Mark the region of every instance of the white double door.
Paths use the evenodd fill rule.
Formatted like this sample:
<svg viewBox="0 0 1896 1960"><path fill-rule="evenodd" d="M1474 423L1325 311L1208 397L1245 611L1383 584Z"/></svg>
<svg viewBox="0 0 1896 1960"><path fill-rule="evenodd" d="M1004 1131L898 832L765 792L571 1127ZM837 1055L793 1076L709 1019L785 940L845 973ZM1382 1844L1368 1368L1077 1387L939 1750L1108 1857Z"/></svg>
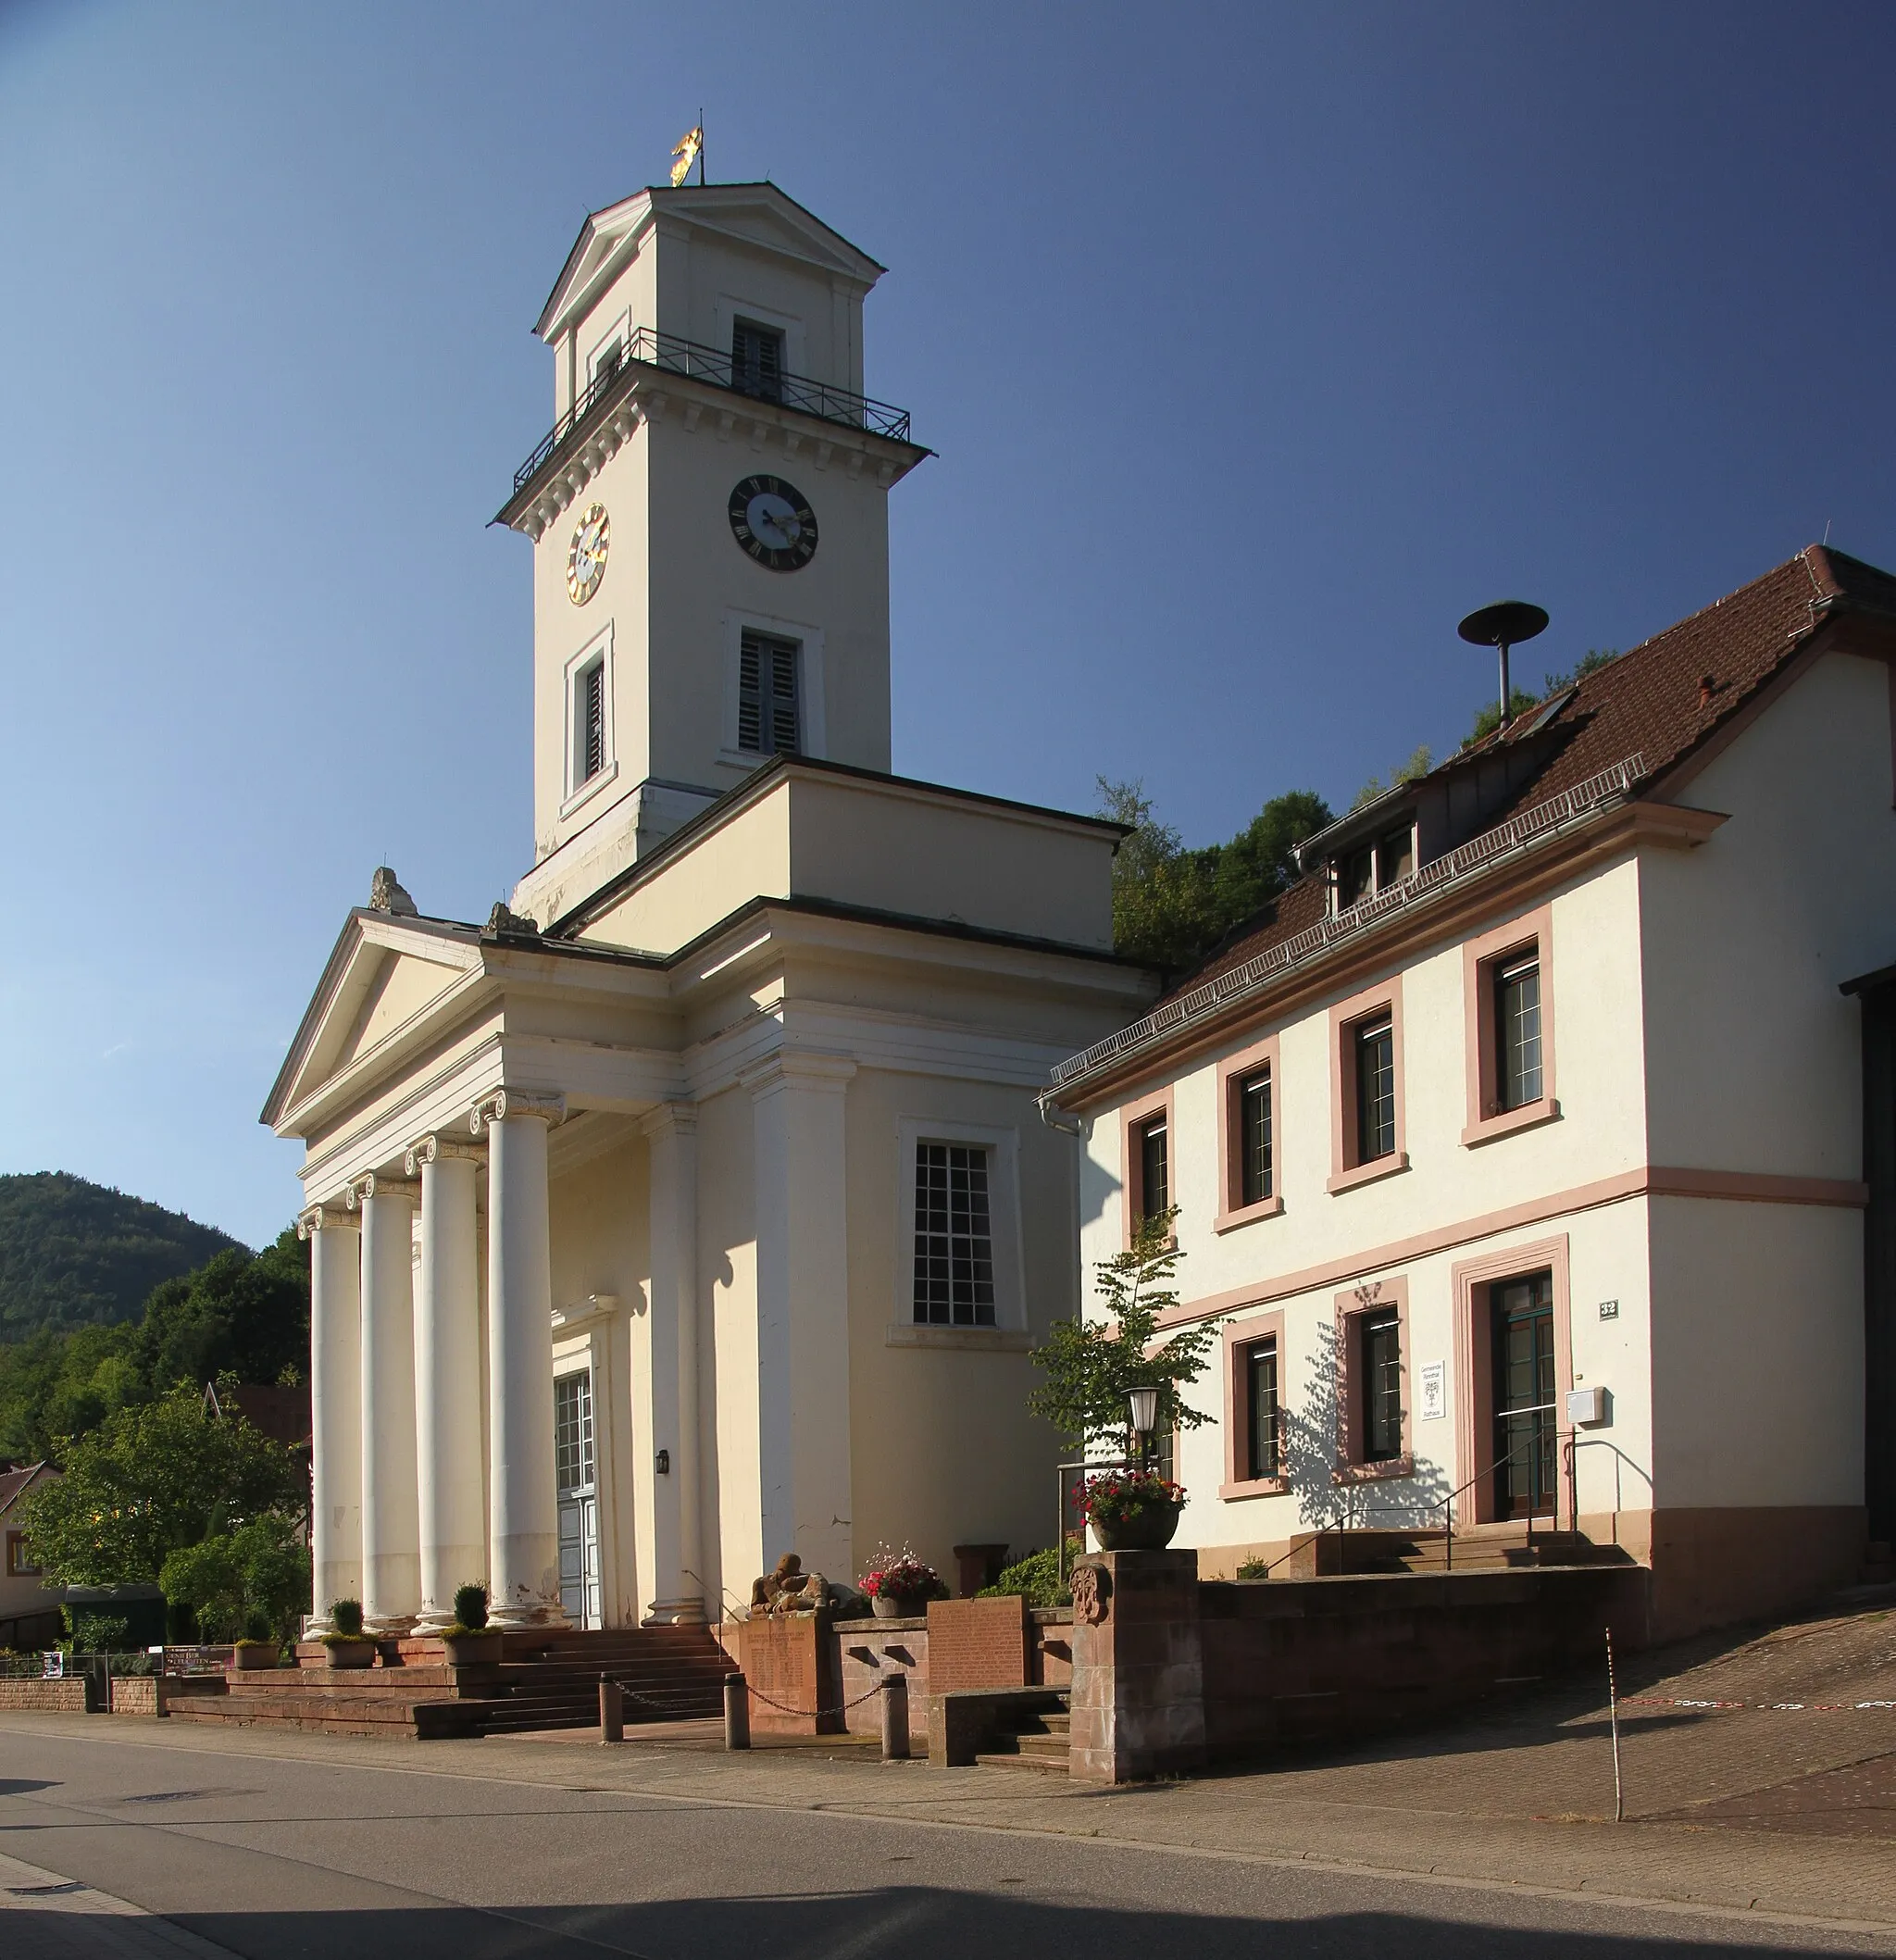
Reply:
<svg viewBox="0 0 1896 1960"><path fill-rule="evenodd" d="M558 1548L562 1605L570 1625L595 1629L603 1625L603 1599L600 1570L598 1515L592 1381L590 1369L557 1377L555 1383Z"/></svg>

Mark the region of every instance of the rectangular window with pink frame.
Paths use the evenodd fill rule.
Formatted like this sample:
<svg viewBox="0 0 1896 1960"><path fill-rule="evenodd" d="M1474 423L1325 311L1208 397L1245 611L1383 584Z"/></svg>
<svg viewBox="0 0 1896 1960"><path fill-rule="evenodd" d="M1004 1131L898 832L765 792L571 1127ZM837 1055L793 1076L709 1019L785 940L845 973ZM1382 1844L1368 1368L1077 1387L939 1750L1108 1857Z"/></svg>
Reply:
<svg viewBox="0 0 1896 1960"><path fill-rule="evenodd" d="M1551 1119L1559 1113L1553 1100L1553 1016L1550 913L1546 908L1471 941L1464 947L1467 1045L1468 1112L1463 1144L1478 1145Z"/></svg>

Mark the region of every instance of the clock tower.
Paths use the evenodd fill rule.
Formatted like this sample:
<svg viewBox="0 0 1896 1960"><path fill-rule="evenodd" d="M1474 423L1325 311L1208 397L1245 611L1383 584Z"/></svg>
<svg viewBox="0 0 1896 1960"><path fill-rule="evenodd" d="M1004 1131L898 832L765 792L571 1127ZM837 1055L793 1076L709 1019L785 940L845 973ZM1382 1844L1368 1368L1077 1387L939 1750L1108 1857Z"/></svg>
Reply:
<svg viewBox="0 0 1896 1960"><path fill-rule="evenodd" d="M911 442L906 414L863 395L862 304L883 268L770 183L648 188L588 218L534 330L555 353L555 427L521 467L499 518L534 544L534 868L516 889L514 907L549 925L778 753L791 753L887 772L891 763L887 492L929 452Z"/></svg>

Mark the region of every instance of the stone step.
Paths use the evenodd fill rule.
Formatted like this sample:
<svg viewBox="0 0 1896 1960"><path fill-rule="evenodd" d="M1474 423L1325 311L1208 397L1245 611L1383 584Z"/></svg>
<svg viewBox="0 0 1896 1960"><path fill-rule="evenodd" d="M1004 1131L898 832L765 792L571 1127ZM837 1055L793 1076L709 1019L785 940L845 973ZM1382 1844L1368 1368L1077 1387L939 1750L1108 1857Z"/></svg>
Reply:
<svg viewBox="0 0 1896 1960"><path fill-rule="evenodd" d="M1024 1769L1045 1775L1067 1776L1071 1773L1066 1754L1046 1755L1019 1753L989 1752L978 1754L975 1759L978 1766L1011 1769Z"/></svg>

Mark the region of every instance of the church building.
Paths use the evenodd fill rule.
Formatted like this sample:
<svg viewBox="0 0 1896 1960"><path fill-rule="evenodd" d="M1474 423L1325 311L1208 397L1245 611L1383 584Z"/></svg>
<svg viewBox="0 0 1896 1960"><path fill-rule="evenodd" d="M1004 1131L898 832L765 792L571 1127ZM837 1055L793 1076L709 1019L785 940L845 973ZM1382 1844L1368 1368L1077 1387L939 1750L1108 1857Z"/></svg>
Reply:
<svg viewBox="0 0 1896 1960"><path fill-rule="evenodd" d="M1145 1012L1154 978L1113 955L1110 880L1119 826L892 775L887 497L927 457L903 412L866 396L862 306L882 268L768 183L647 189L591 217L536 325L553 357L554 427L516 474L497 519L530 541L533 588L533 862L484 924L430 916L385 867L345 920L262 1117L304 1147L302 1232L312 1242L315 1630L351 1596L381 1633L447 1625L456 1585L486 1581L496 1624L607 1627L719 1617L785 1552L832 1579L853 1579L878 1543L904 1542L945 1571L957 1543L1024 1547L1049 1540L1057 1439L1025 1414L1029 1347L1078 1306L1079 1156L1035 1106L1053 1066Z"/></svg>

